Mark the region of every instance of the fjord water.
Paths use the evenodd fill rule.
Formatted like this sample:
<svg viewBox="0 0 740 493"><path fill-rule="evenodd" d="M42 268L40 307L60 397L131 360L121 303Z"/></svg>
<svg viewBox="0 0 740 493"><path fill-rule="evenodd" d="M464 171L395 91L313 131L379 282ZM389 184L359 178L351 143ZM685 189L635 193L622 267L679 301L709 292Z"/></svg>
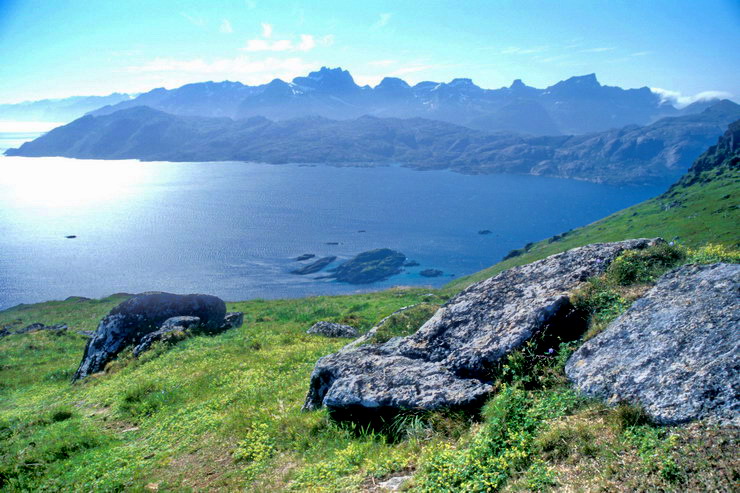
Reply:
<svg viewBox="0 0 740 493"><path fill-rule="evenodd" d="M397 285L439 285L493 264L512 248L588 223L659 193L655 187L623 188L576 181L529 176L491 175L470 176L444 171L416 171L400 167L371 168L233 163L177 163L0 157L0 309L18 304L76 296L99 297L118 292L164 291L210 293L232 300L348 293ZM345 259L363 251L383 247L396 249L422 264L381 283L357 286L288 273L298 264L291 259L305 253ZM432 279L419 276L420 269L441 269L446 275ZM493 234L481 236L477 231L488 229ZM23 140L25 135L5 139Z"/></svg>

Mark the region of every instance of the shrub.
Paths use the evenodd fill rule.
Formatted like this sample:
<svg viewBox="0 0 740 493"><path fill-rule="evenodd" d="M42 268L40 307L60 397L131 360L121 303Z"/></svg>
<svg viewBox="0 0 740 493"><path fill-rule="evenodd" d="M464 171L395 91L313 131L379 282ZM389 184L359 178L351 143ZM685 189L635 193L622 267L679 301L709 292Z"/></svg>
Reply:
<svg viewBox="0 0 740 493"><path fill-rule="evenodd" d="M687 258L688 262L705 264L718 262L733 263L740 263L740 250L731 249L723 245L711 243L696 249L689 249L687 252Z"/></svg>
<svg viewBox="0 0 740 493"><path fill-rule="evenodd" d="M668 270L680 264L685 258L685 252L677 247L664 243L662 243L642 250L630 250L625 252L616 259L612 263L607 269L606 278L615 284L623 286L641 283L647 283L655 281L658 277Z"/></svg>

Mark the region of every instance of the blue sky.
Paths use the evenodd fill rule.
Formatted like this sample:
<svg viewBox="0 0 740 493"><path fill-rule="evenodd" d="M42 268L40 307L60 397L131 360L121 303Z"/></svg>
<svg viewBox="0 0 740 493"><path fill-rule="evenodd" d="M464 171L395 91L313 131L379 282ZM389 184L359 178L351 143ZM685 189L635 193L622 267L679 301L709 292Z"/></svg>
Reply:
<svg viewBox="0 0 740 493"><path fill-rule="evenodd" d="M456 77L468 77L484 88L507 86L518 77L530 85L543 88L567 77L595 72L602 83L621 86L662 88L685 103L707 90L740 97L740 2L736 0L613 1L587 0L393 1L133 0L0 0L0 103L110 92L139 92L162 86L169 88L202 80L237 80L250 84L264 83L276 77L287 79L324 66L348 68L358 83L375 85L384 76L399 76L412 83L424 80L448 81Z"/></svg>

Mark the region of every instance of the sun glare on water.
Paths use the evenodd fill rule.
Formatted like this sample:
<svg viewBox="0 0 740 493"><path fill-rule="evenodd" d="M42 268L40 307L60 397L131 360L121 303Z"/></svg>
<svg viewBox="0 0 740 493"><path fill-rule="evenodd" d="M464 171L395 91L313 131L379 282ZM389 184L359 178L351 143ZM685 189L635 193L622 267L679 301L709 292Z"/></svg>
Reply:
<svg viewBox="0 0 740 493"><path fill-rule="evenodd" d="M4 157L0 159L0 200L9 200L11 204L23 207L36 207L47 210L49 214L54 214L56 209L64 209L95 205L120 199L135 192L137 184L141 184L152 171L150 167L142 166L140 162L134 160L108 161L67 159L57 157L41 158Z"/></svg>

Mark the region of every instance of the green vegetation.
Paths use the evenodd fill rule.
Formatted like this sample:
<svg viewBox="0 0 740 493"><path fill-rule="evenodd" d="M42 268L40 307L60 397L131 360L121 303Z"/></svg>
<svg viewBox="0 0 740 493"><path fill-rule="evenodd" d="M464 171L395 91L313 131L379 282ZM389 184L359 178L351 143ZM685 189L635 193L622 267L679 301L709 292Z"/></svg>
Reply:
<svg viewBox="0 0 740 493"><path fill-rule="evenodd" d="M532 341L509 356L496 374L495 393L479 414L446 413L402 414L380 431L332 422L325 411L300 412L310 373L317 358L338 350L346 341L306 335L304 331L319 319L349 324L364 332L401 307L419 305L393 316L376 335L376 342L413 332L450 296L471 283L510 268L583 244L657 235L678 243L622 255L601 278L589 280L574 296L574 304L589 317L585 337L592 337L622 312L667 269L685 262L740 262L737 198L740 173L733 167L707 181L701 172L690 184L673 187L668 194L620 212L593 224L535 244L493 267L438 290L394 289L376 293L291 300L256 300L228 304L229 311L244 311L244 326L215 336L199 335L170 346L161 342L137 359L125 351L100 374L76 384L69 383L87 340L76 330L93 330L99 319L127 296L118 295L100 300L74 299L21 306L0 312L0 326L23 327L33 322L69 324L70 331L40 331L0 338L0 489L10 491L53 490L110 491L185 491L223 488L228 490L338 492L369 490L391 476L414 475L407 488L418 491L541 491L557 488L586 490L723 491L734 489L740 475L737 458L738 430L696 423L687 427L663 428L649 425L640 409L624 406L612 408L582 398L570 390L562 367L581 341Z"/></svg>
<svg viewBox="0 0 740 493"><path fill-rule="evenodd" d="M424 302L399 311L390 315L380 323L373 335L369 337L365 343L370 344L381 343L386 342L394 337L405 336L415 333L426 321L430 319L440 306L439 304Z"/></svg>
<svg viewBox="0 0 740 493"><path fill-rule="evenodd" d="M172 346L160 344L137 360L128 352L107 367L106 372L74 385L68 382L80 359L86 338L73 331L31 333L0 338L0 465L0 480L5 490L70 489L105 491L154 489L173 490L210 488L341 492L367 489L389 476L416 473L408 487L420 491L542 490L583 482L607 490L622 482L649 489L676 489L690 476L696 488L728 488L738 473L729 451L738 438L730 431L703 427L664 429L647 425L638 408L611 408L581 398L569 388L562 368L579 342L564 342L551 351L535 339L509 357L498 373L495 394L479 415L432 413L400 415L381 431L332 422L325 412L300 412L312 365L321 356L337 350L344 342L305 335L305 329L319 319L352 324L364 331L402 306L418 305L390 317L378 340L414 332L446 297L419 289L396 289L378 293L304 299L229 303L228 309L245 312L245 326L217 336L195 336ZM637 254L625 253L602 278L590 280L575 297L577 305L590 315L590 332L617 316L665 268L691 260L740 260L740 252L716 245L693 250L662 245ZM23 306L0 312L0 325L23 326L31 322L66 323L75 329L94 329L98 319L125 297L121 295L99 300L74 300ZM719 462L725 467L719 474L711 469Z"/></svg>

